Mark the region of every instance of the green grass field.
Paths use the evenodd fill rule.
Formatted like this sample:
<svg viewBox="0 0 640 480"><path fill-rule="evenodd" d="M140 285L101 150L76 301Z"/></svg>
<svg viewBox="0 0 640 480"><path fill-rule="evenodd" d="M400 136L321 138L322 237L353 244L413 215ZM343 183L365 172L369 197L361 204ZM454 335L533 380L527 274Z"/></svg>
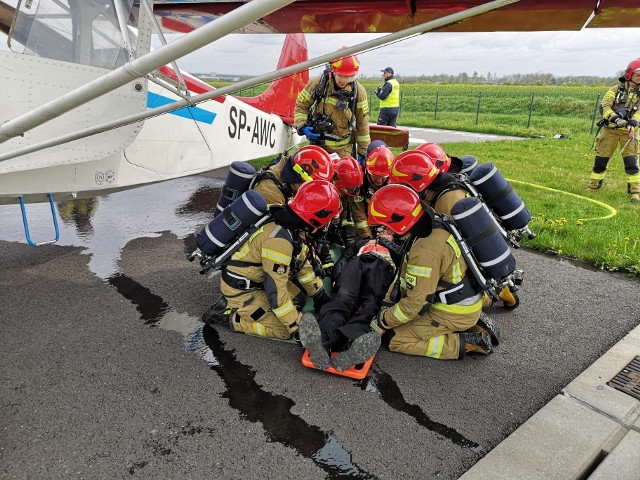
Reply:
<svg viewBox="0 0 640 480"><path fill-rule="evenodd" d="M523 240L523 246L580 260L602 269L618 271L640 278L640 204L629 203L622 160L618 152L612 157L603 188L597 192L586 188L594 158L592 147L595 130L589 135L597 98L604 95L606 87L559 87L468 85L411 85L402 86L402 109L399 121L400 125L502 134L530 138L515 141L449 144L444 147L449 154L458 156L470 153L477 156L480 163L494 162L525 202L533 217L530 227L538 236L532 240ZM371 122L376 123L379 102L374 96L371 100ZM380 83L363 83L370 94ZM436 93L438 97L438 116L434 119ZM561 133L570 138L554 139L553 135ZM527 128L532 97L531 125ZM475 124L480 93L480 114Z"/></svg>

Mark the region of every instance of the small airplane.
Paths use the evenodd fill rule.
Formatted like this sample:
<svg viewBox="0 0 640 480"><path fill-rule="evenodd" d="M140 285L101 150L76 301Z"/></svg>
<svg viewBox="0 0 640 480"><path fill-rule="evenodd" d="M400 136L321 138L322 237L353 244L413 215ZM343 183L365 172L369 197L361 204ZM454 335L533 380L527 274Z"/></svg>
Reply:
<svg viewBox="0 0 640 480"><path fill-rule="evenodd" d="M635 0L566 0L559 2L532 0L457 1L401 0L346 2L334 0L255 0L248 2L213 1L123 0L0 0L0 29L6 36L10 51L0 51L0 88L7 93L0 114L0 204L20 203L28 242L30 242L24 204L49 201L57 230L53 201L93 196L217 169L237 160L249 160L279 154L304 140L292 127L292 113L297 95L307 82L309 68L324 64L338 56L357 53L428 31L578 30L585 25L599 27L640 26L640 16ZM177 59L230 33L287 32L277 70L218 89L178 69ZM392 32L388 35L309 60L303 33ZM273 82L261 96L250 98L232 97L232 92L265 82ZM403 138L401 130L372 126L372 138ZM186 35L168 44L164 39L164 32L180 32ZM155 33L164 45L152 51L151 38Z"/></svg>

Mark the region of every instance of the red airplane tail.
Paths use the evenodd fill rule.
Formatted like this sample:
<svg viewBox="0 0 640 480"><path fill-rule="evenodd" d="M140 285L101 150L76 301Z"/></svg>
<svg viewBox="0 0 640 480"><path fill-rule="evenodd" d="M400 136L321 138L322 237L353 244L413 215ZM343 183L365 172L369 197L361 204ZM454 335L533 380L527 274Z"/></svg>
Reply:
<svg viewBox="0 0 640 480"><path fill-rule="evenodd" d="M236 97L244 102L263 111L280 116L285 123L293 124L293 113L298 94L308 82L310 72L306 69L294 74L275 80L261 95L253 97ZM308 60L308 51L305 36L301 33L286 35L283 47L277 67L279 69Z"/></svg>

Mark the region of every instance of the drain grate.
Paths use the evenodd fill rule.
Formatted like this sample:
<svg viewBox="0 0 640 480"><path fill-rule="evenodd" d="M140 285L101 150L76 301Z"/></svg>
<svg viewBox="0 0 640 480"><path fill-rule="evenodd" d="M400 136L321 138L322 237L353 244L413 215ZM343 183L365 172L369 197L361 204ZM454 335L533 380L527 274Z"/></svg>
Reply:
<svg viewBox="0 0 640 480"><path fill-rule="evenodd" d="M616 389L634 397L640 400L640 355L632 361L609 382L606 384Z"/></svg>

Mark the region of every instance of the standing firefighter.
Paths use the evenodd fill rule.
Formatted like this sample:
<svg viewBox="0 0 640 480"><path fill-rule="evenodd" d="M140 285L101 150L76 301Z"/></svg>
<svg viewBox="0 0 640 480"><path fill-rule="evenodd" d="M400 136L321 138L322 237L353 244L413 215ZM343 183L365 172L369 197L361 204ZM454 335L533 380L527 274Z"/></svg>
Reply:
<svg viewBox="0 0 640 480"><path fill-rule="evenodd" d="M305 135L312 144L320 145L330 153L337 153L340 157L351 156L355 158L366 156L367 148L370 142L369 123L369 109L366 91L356 80L360 64L356 55L350 55L331 62L328 69L319 77L310 80L303 90L299 93L294 111L294 124L300 135Z"/></svg>
<svg viewBox="0 0 640 480"><path fill-rule="evenodd" d="M605 95L601 104L601 110L603 118L599 123L600 129L595 140L595 149L596 155L588 187L595 190L600 189L603 183L609 161L618 145L623 159L627 182L627 188L631 202L640 202L640 171L638 165L638 143L636 130L640 122L640 113L638 109L640 101L640 95L638 88L640 81L640 57L630 62L623 76L619 78L620 83L610 88Z"/></svg>
<svg viewBox="0 0 640 480"><path fill-rule="evenodd" d="M318 310L329 300L322 283L311 266L307 247L302 240L306 234L326 226L340 211L339 195L335 185L321 179L303 183L294 197L286 205L270 207L274 221L267 223L233 254L222 270L220 288L226 300L226 305L213 306L211 314L204 319L206 323L229 321L233 331L288 340L292 336L296 337L301 314L299 310L304 305L307 294L313 297L314 307Z"/></svg>
<svg viewBox="0 0 640 480"><path fill-rule="evenodd" d="M430 207L421 201L417 193L405 185L388 185L375 192L369 204L369 224L383 225L404 239L396 280L389 289L381 310L371 323L371 328L380 333L389 332L389 350L410 355L425 356L442 360L463 358L467 352L486 354L492 353L492 339L497 339L498 334L492 322L481 313L482 303L482 293L474 281L457 242Z"/></svg>
<svg viewBox="0 0 640 480"><path fill-rule="evenodd" d="M400 102L400 87L399 83L394 77L394 71L392 67L386 67L382 72L385 82L383 86L376 89L375 94L380 100L380 110L377 122L378 125L382 125L395 127L399 112Z"/></svg>

